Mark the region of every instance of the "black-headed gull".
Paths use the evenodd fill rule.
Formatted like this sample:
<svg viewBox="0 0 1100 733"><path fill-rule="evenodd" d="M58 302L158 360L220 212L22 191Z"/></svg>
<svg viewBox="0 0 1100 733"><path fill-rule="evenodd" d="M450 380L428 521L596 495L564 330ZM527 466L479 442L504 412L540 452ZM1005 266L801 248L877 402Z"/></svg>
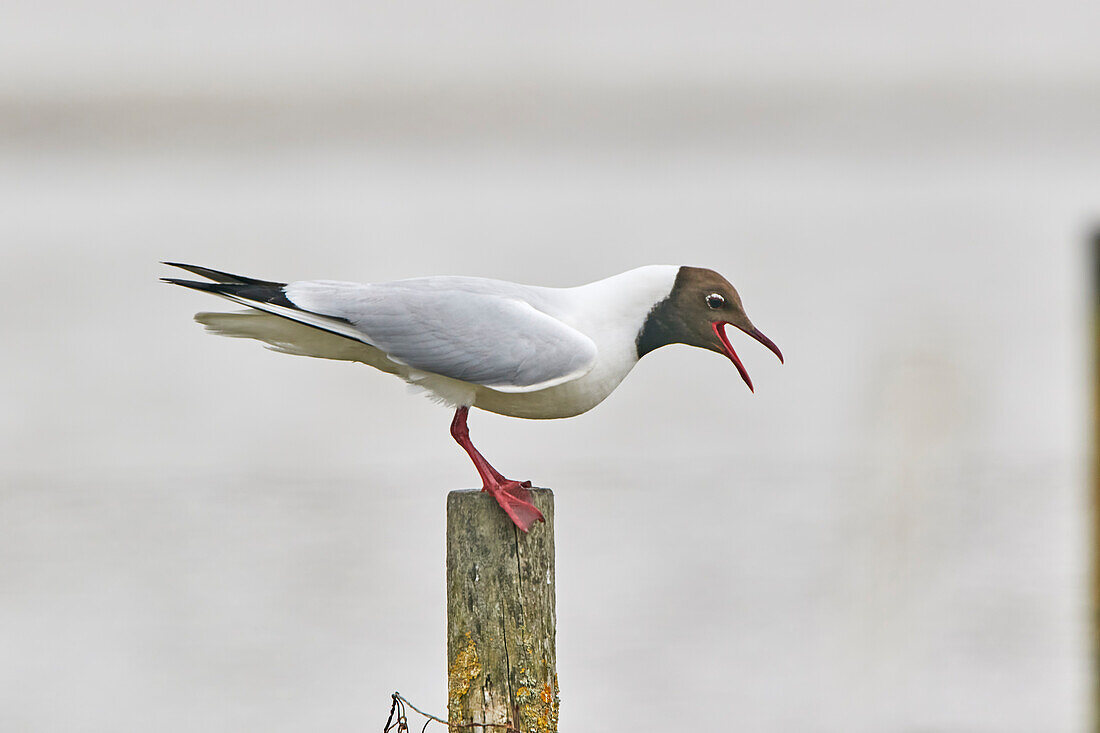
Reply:
<svg viewBox="0 0 1100 733"><path fill-rule="evenodd" d="M368 284L321 280L282 283L243 277L192 265L166 262L212 281L204 282L168 278L164 281L222 296L252 310L234 313L199 313L194 318L216 335L257 339L284 353L365 363L424 389L440 401L456 409L450 433L472 459L484 486L518 527L525 532L543 515L530 503L529 482L509 480L495 470L471 443L466 422L470 406L513 417L544 419L576 416L596 406L614 390L643 355L663 346L679 343L707 349L728 356L751 391L752 381L725 334L725 325L734 325L783 359L780 350L749 321L737 291L724 277L708 269L683 266L647 266L574 288L536 287L482 278L441 276Z"/></svg>

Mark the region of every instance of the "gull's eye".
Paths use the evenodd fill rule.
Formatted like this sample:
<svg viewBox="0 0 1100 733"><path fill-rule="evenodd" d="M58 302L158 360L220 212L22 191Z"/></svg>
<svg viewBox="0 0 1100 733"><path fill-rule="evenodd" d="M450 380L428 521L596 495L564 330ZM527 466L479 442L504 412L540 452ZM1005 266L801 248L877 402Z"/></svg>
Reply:
<svg viewBox="0 0 1100 733"><path fill-rule="evenodd" d="M720 294L716 293L708 294L705 299L707 306L713 309L721 308L726 303L725 298Z"/></svg>

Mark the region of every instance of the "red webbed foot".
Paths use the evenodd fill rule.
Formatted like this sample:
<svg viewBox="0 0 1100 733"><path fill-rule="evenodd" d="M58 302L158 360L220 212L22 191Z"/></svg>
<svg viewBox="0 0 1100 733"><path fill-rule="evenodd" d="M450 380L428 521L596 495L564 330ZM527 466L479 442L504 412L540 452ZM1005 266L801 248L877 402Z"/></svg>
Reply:
<svg viewBox="0 0 1100 733"><path fill-rule="evenodd" d="M489 492L518 528L526 533L536 521L545 521L541 511L531 503L531 494L527 489L531 487L531 481L521 482L507 479L488 463L471 442L466 422L469 406L462 406L457 409L451 425L451 433L454 438L470 457L483 482L483 491Z"/></svg>
<svg viewBox="0 0 1100 733"><path fill-rule="evenodd" d="M522 482L504 479L498 482L486 483L482 490L487 492L491 495L519 529L526 533L536 521L545 521L544 517L540 510L531 503L531 494L527 489L531 487L531 481Z"/></svg>

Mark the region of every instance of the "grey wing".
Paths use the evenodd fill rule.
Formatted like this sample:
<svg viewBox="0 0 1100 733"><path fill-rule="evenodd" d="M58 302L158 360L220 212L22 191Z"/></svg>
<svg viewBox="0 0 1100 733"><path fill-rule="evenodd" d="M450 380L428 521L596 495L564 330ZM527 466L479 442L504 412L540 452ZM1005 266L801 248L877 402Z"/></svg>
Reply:
<svg viewBox="0 0 1100 733"><path fill-rule="evenodd" d="M527 392L546 388L583 376L594 366L597 350L592 340L577 330L511 294L501 295L487 292L402 286L398 284L364 285L319 281L307 281L288 284L286 294L296 305L310 311L347 320L363 336L363 340L385 352L390 359L410 367L507 392Z"/></svg>

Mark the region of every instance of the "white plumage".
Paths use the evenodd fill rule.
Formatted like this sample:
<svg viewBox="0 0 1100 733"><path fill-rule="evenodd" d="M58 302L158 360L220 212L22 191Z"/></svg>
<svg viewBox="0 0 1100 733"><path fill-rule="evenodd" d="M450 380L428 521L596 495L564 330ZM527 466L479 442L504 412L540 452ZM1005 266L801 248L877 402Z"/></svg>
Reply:
<svg viewBox="0 0 1100 733"><path fill-rule="evenodd" d="M557 418L578 415L599 403L617 386L638 360L635 340L650 309L671 291L677 270L675 266L648 266L572 289L537 287L481 278L425 277L375 285L323 280L290 282L282 290L293 307L253 300L231 293L217 294L263 312L196 314L196 319L215 334L256 339L283 353L361 362L399 376L451 406L469 405L506 415L528 418Z"/></svg>

